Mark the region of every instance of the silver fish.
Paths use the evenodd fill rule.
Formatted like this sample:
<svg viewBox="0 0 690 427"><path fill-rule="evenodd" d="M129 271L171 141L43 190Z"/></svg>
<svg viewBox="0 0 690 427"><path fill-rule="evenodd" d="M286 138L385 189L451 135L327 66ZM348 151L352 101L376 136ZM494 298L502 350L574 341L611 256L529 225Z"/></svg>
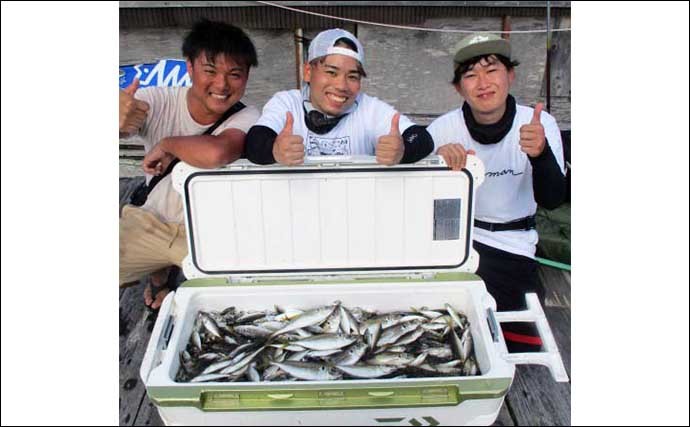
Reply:
<svg viewBox="0 0 690 427"><path fill-rule="evenodd" d="M466 324L463 320L462 316L455 310L453 308L450 304L446 303L445 307L451 317L455 323L455 325L461 329L461 330L465 329L466 325Z"/></svg>
<svg viewBox="0 0 690 427"><path fill-rule="evenodd" d="M294 341L290 344L301 346L311 350L326 350L339 349L347 346L353 343L357 340L357 336L353 335L335 334L323 334Z"/></svg>
<svg viewBox="0 0 690 427"><path fill-rule="evenodd" d="M247 366L253 361L256 356L266 348L265 346L260 347L260 348L232 366L229 366L223 369L220 373L234 373Z"/></svg>
<svg viewBox="0 0 690 427"><path fill-rule="evenodd" d="M270 336L274 331L259 326L251 325L238 325L234 326L234 330L239 334L246 337L255 338L262 338Z"/></svg>
<svg viewBox="0 0 690 427"><path fill-rule="evenodd" d="M270 347L273 347L277 349L290 351L293 352L298 352L306 350L306 348L302 346L291 343L282 344L278 343L277 343L270 344Z"/></svg>
<svg viewBox="0 0 690 427"><path fill-rule="evenodd" d="M286 321L290 321L294 319L304 313L303 311L295 309L281 309L276 306L277 311L281 313L275 316L274 320L282 322Z"/></svg>
<svg viewBox="0 0 690 427"><path fill-rule="evenodd" d="M246 374L249 380L253 382L259 382L261 381L261 377L256 369L256 363L251 363L248 367Z"/></svg>
<svg viewBox="0 0 690 427"><path fill-rule="evenodd" d="M326 306L303 313L279 330L274 332L269 338L270 339L290 331L292 331L310 326L319 324L329 317L337 307L339 304L337 305Z"/></svg>
<svg viewBox="0 0 690 427"><path fill-rule="evenodd" d="M214 337L218 339L222 339L222 335L216 322L207 314L203 312L199 312L199 316L201 320L201 322L205 329L209 333Z"/></svg>
<svg viewBox="0 0 690 427"><path fill-rule="evenodd" d="M379 322L372 325L372 326L366 329L365 338L366 342L369 344L370 350L374 351L380 338L382 331L382 324Z"/></svg>
<svg viewBox="0 0 690 427"><path fill-rule="evenodd" d="M408 365L412 367L417 367L424 363L427 357L428 357L428 353L422 353L414 359L414 360Z"/></svg>
<svg viewBox="0 0 690 427"><path fill-rule="evenodd" d="M335 349L323 350L311 350L307 353L306 357L311 358L323 358L340 352L342 350L339 348Z"/></svg>
<svg viewBox="0 0 690 427"><path fill-rule="evenodd" d="M254 346L254 344L252 343L247 343L242 345L241 345L236 348L231 352L228 355L229 358L232 358L248 349Z"/></svg>
<svg viewBox="0 0 690 427"><path fill-rule="evenodd" d="M477 374L478 368L476 363L474 359L472 358L468 358L463 365L462 370L463 375L468 376L473 376Z"/></svg>
<svg viewBox="0 0 690 427"><path fill-rule="evenodd" d="M194 345L199 351L203 351L203 349L200 334L195 329L192 333L192 341Z"/></svg>
<svg viewBox="0 0 690 427"><path fill-rule="evenodd" d="M404 335L393 344L396 346L405 346L411 344L415 342L424 334L425 330L421 328L425 325L420 325L423 326L418 328Z"/></svg>
<svg viewBox="0 0 690 427"><path fill-rule="evenodd" d="M351 376L359 378L376 378L388 375L398 370L397 366L368 365L367 365L354 365L350 366L336 366L337 369Z"/></svg>
<svg viewBox="0 0 690 427"><path fill-rule="evenodd" d="M472 337L470 333L470 328L466 328L463 332L462 336L460 340L460 358L465 361L469 356L472 350L472 344L473 346Z"/></svg>
<svg viewBox="0 0 690 427"><path fill-rule="evenodd" d="M329 362L335 365L344 366L350 366L356 364L363 356L369 348L368 344L360 341L344 349L340 352L329 359Z"/></svg>
<svg viewBox="0 0 690 427"><path fill-rule="evenodd" d="M249 312L245 314L237 319L236 318L235 324L240 324L252 322L259 319L266 317L266 312L262 311L258 311L260 312Z"/></svg>
<svg viewBox="0 0 690 427"><path fill-rule="evenodd" d="M419 320L413 320L413 321L402 323L398 325L384 330L381 334L381 336L378 341L377 346L391 345L393 344L404 335L416 329L421 323Z"/></svg>
<svg viewBox="0 0 690 427"><path fill-rule="evenodd" d="M423 348L423 351L429 354L430 356L442 359L446 359L451 358L453 354L451 348L448 346L444 347L433 347Z"/></svg>
<svg viewBox="0 0 690 427"><path fill-rule="evenodd" d="M282 363L276 362L271 362L271 365L275 365L284 371L296 378L307 380L325 381L328 380L338 380L343 376L334 369L323 364L303 362L287 361Z"/></svg>
<svg viewBox="0 0 690 427"><path fill-rule="evenodd" d="M222 357L220 354L216 353L206 353L198 356L199 360L209 361L213 361L218 359Z"/></svg>
<svg viewBox="0 0 690 427"><path fill-rule="evenodd" d="M340 310L334 310L332 314L327 318L321 326L323 330L323 332L331 334L339 332L341 319Z"/></svg>
<svg viewBox="0 0 690 427"><path fill-rule="evenodd" d="M219 374L202 374L200 375L195 377L190 380L190 382L195 382L193 383L200 382L215 381L215 380L228 378L230 377L229 375Z"/></svg>
<svg viewBox="0 0 690 427"><path fill-rule="evenodd" d="M382 353L377 355L372 358L365 361L365 363L372 365L382 365L404 367L411 363L415 360L415 356L411 355L407 353Z"/></svg>
<svg viewBox="0 0 690 427"><path fill-rule="evenodd" d="M431 310L430 310L426 307L422 307L418 309L411 307L412 312L418 313L430 320L432 320L439 317L443 315L443 313L437 311Z"/></svg>
<svg viewBox="0 0 690 427"><path fill-rule="evenodd" d="M450 343L452 348L454 352L457 356L458 357L462 359L462 354L463 352L462 347L462 343L460 339L457 335L454 329L450 331Z"/></svg>
<svg viewBox="0 0 690 427"><path fill-rule="evenodd" d="M223 340L228 344L232 345L236 345L238 344L236 340L231 337L227 335L223 337Z"/></svg>
<svg viewBox="0 0 690 427"><path fill-rule="evenodd" d="M233 364L233 360L231 359L229 360L225 360L214 363L210 365L203 371L202 370L202 375L209 374L220 371L221 370Z"/></svg>

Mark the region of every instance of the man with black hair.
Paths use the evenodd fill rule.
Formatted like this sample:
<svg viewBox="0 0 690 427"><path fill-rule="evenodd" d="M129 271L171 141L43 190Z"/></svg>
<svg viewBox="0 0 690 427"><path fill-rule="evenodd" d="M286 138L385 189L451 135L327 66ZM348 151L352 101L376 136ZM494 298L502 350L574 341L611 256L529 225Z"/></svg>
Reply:
<svg viewBox="0 0 690 427"><path fill-rule="evenodd" d="M350 33L341 29L331 29L319 33L311 42L308 49L308 62L304 67L304 89L278 92L266 104L258 121L248 132L246 146L246 157L256 164L271 164L277 162L284 165L298 165L303 163L305 156L344 155L375 155L378 163L389 165L414 162L428 155L434 147L431 137L423 127L416 125L385 102L360 92L362 78L366 76L364 69L364 52L361 43Z"/></svg>
<svg viewBox="0 0 690 427"><path fill-rule="evenodd" d="M121 135L139 134L145 141L146 154L142 166L147 176L148 195L141 208L129 205L123 208L120 221L120 285L130 283L152 272L151 281L145 291L145 305L157 310L168 290L164 287L170 265L180 265L187 252L181 197L172 189L170 167L176 158L199 168L217 168L232 162L240 157L243 151L246 133L259 117L259 111L254 107L245 107L240 101L244 94L248 80L250 68L258 64L255 47L247 35L239 28L228 24L204 20L195 24L184 40L182 50L192 82L192 87L155 87L138 90L138 79L120 93L119 111Z"/></svg>
<svg viewBox="0 0 690 427"><path fill-rule="evenodd" d="M442 156L453 170L464 168L467 155L476 154L485 165L485 181L477 190L475 210L474 239L473 245L481 257L477 273L484 281L488 290L496 300L498 311L510 311L524 308L524 293L535 292L543 298L544 291L537 274L537 265L534 259L538 237L535 227L535 216L537 205L551 210L563 202L566 188L563 149L559 130L554 118L543 110L540 102L534 109L518 104L508 92L515 79L514 68L519 62L511 60L511 49L508 41L491 34L473 34L462 40L454 59L455 70L452 84L465 101L461 107L443 115L429 125L428 130L435 142L436 153ZM533 325L526 323L506 323L501 325L510 351L534 351L540 349L541 341Z"/></svg>

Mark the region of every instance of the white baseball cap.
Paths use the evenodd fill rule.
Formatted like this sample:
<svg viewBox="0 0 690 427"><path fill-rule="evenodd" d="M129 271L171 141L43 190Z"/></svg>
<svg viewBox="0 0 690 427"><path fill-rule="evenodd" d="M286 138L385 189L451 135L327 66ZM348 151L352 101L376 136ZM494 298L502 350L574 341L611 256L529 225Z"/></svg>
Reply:
<svg viewBox="0 0 690 427"><path fill-rule="evenodd" d="M364 54L363 47L356 37L346 30L337 28L323 31L316 36L311 42L308 49L308 63L317 58L333 54L338 54L355 58L363 67L364 63ZM346 47L338 47L334 46L339 39L346 38L355 45L357 50L356 52Z"/></svg>

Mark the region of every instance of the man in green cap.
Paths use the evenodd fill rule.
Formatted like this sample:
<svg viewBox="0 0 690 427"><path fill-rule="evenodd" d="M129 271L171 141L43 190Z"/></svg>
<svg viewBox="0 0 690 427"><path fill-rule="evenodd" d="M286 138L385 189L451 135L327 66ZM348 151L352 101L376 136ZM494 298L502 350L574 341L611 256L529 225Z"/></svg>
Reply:
<svg viewBox="0 0 690 427"><path fill-rule="evenodd" d="M510 311L524 308L524 293L535 292L543 298L544 291L537 274L537 264L534 258L538 239L535 217L537 205L551 210L561 204L564 199L566 187L563 151L560 132L554 118L544 111L541 102L534 108L518 105L509 91L515 79L515 67L520 64L511 58L510 42L492 34L473 34L461 41L459 49L454 58L454 76L452 84L464 100L462 106L436 119L427 129L434 141L436 154L441 155L452 169L459 170L465 166L466 156L473 154L481 159L485 167L485 182L477 189L473 245L481 257L477 273L484 281L489 291L496 300L498 311ZM531 323L507 323L502 325L506 341L511 351L539 351L542 342Z"/></svg>

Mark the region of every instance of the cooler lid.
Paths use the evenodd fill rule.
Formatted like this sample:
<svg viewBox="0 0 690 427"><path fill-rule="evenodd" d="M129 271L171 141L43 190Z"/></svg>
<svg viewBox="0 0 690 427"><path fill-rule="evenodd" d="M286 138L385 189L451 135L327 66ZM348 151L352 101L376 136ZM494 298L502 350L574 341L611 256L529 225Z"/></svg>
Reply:
<svg viewBox="0 0 690 427"><path fill-rule="evenodd" d="M187 279L206 277L227 277L231 279L284 276L376 275L403 276L412 273L459 271L475 272L479 257L471 247L476 188L484 178L484 166L476 156L469 156L466 169L458 172L449 170L441 157L431 156L418 163L388 167L377 164L374 157L365 156L307 158L304 165L288 167L279 165L259 166L242 159L220 169L203 170L181 162L173 170L173 185L183 198L189 252L182 266Z"/></svg>

